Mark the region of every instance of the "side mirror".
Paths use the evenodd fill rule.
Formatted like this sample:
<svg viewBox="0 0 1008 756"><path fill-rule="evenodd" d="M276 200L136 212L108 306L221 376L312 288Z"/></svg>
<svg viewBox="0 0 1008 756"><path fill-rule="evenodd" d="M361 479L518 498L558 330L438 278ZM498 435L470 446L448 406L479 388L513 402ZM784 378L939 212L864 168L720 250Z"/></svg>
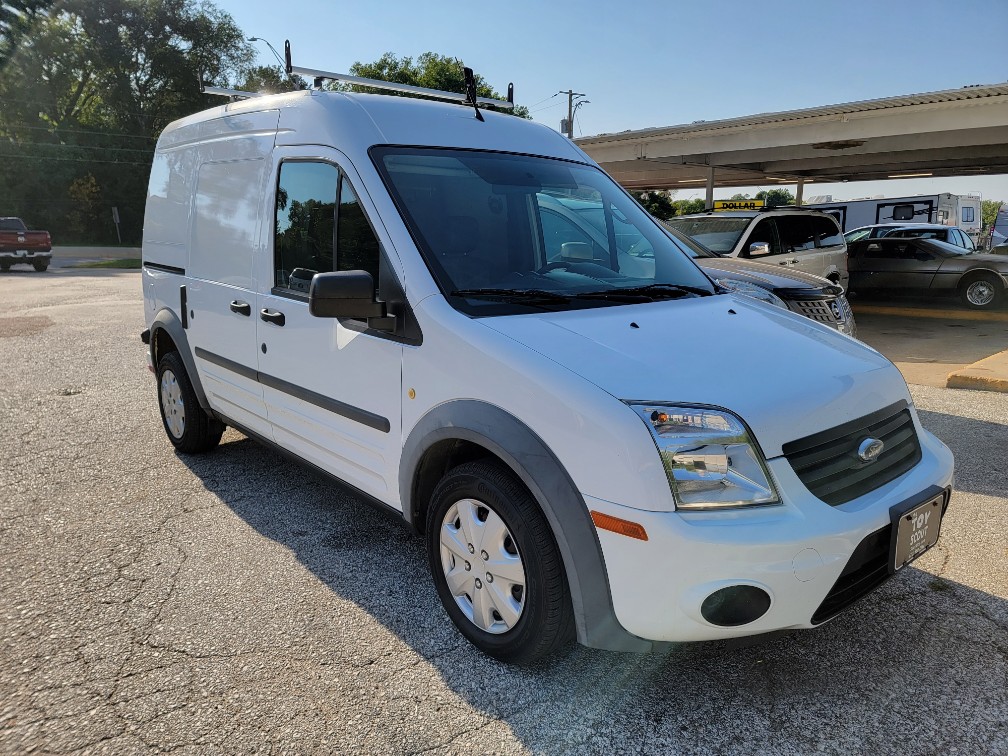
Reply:
<svg viewBox="0 0 1008 756"><path fill-rule="evenodd" d="M357 270L319 273L312 278L309 293L309 311L313 316L327 318L345 318L367 320L369 328L390 331L395 329L395 317L387 316L385 303L376 300L374 282L369 272Z"/></svg>
<svg viewBox="0 0 1008 756"><path fill-rule="evenodd" d="M749 245L749 257L756 257L765 256L770 254L770 245L766 242L757 242Z"/></svg>

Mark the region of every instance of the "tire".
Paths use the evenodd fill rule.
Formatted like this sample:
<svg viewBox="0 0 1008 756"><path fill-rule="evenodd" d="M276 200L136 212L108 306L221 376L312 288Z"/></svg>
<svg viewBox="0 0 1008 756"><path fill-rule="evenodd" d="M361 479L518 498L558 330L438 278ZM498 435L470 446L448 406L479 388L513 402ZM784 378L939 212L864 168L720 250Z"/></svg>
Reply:
<svg viewBox="0 0 1008 756"><path fill-rule="evenodd" d="M37 263L33 263L33 266L36 272L45 272L48 267L48 262L41 263L35 262Z"/></svg>
<svg viewBox="0 0 1008 756"><path fill-rule="evenodd" d="M10 264L7 264L3 263L5 264L0 264L0 272L8 272L10 269Z"/></svg>
<svg viewBox="0 0 1008 756"><path fill-rule="evenodd" d="M969 279L960 286L960 294L963 304L973 309L994 309L1000 302L1004 293L1002 283L993 274L983 273Z"/></svg>
<svg viewBox="0 0 1008 756"><path fill-rule="evenodd" d="M466 463L450 470L434 489L428 511L426 534L429 565L435 586L447 613L462 635L482 652L501 661L516 664L529 664L559 651L575 638L570 594L561 556L546 518L524 485L503 464L485 460Z"/></svg>
<svg viewBox="0 0 1008 756"><path fill-rule="evenodd" d="M160 359L156 373L157 381L158 402L164 429L170 441L179 452L190 454L203 453L217 446L225 428L224 424L207 414L201 407L178 352L169 352Z"/></svg>

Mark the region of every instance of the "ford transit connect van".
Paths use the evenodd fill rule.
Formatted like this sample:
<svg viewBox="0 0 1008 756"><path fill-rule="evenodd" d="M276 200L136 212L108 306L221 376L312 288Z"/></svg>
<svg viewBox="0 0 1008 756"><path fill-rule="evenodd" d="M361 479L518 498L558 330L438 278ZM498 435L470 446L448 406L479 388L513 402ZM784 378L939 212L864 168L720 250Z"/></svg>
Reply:
<svg viewBox="0 0 1008 756"><path fill-rule="evenodd" d="M922 427L901 373L876 351L818 322L718 287L622 189L573 143L543 125L472 106L380 95L303 91L228 104L172 123L158 140L146 208L142 279L150 363L167 438L181 454L209 452L227 426L293 455L397 514L426 539L431 574L447 616L478 649L503 660L524 663L555 651L571 640L606 649L645 651L660 643L724 638L818 625L832 618L935 543L951 490L953 460L948 448ZM607 233L597 245L554 238L545 209L561 198L596 203ZM619 246L620 232L639 234L652 250L646 265Z"/></svg>

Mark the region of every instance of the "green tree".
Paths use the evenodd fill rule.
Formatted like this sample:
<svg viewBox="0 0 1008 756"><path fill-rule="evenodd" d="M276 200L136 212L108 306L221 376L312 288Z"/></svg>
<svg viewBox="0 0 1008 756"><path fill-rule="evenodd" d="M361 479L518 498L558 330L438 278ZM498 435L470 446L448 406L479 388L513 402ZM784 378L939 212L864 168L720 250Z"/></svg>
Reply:
<svg viewBox="0 0 1008 756"><path fill-rule="evenodd" d="M696 198L688 200L675 200L671 203L675 209L675 215L684 215L703 212L706 208L705 199L701 198Z"/></svg>
<svg viewBox="0 0 1008 756"><path fill-rule="evenodd" d="M249 92L260 92L277 93L307 89L308 84L302 77L294 75L289 77L280 66L254 66L246 70L236 86L238 90Z"/></svg>
<svg viewBox="0 0 1008 756"><path fill-rule="evenodd" d="M749 200L750 196L746 193L737 193L729 197L729 201L742 201Z"/></svg>
<svg viewBox="0 0 1008 756"><path fill-rule="evenodd" d="M993 200L982 200L981 205L981 236L988 232L993 226L997 215L1004 202Z"/></svg>
<svg viewBox="0 0 1008 756"><path fill-rule="evenodd" d="M221 102L199 92L198 77L227 86L247 73L254 52L231 17L208 2L193 0L64 0L58 3L0 1L0 75L0 205L9 213L20 215L33 226L51 229L57 243L77 242L110 243L116 240L111 207L119 207L124 241L135 244L140 240L147 180L156 137L169 122Z"/></svg>
<svg viewBox="0 0 1008 756"><path fill-rule="evenodd" d="M779 187L771 190L762 190L755 195L754 199L764 201L766 207L773 207L790 205L794 205L796 198L789 190L783 187Z"/></svg>
<svg viewBox="0 0 1008 756"><path fill-rule="evenodd" d="M465 92L463 66L457 59L430 52L423 53L415 61L410 57L398 57L389 51L376 61L370 63L356 62L350 67L350 73L356 76L417 86L451 92ZM478 96L502 100L507 98L492 88L480 74L474 73ZM512 112L516 116L530 118L528 107L516 105ZM355 87L362 91L376 91L361 87ZM403 93L403 96L414 96Z"/></svg>
<svg viewBox="0 0 1008 756"><path fill-rule="evenodd" d="M676 210L673 204L672 194L668 191L656 190L650 190L645 192L637 191L632 191L631 194L644 208L649 213L660 220L667 220L676 214Z"/></svg>

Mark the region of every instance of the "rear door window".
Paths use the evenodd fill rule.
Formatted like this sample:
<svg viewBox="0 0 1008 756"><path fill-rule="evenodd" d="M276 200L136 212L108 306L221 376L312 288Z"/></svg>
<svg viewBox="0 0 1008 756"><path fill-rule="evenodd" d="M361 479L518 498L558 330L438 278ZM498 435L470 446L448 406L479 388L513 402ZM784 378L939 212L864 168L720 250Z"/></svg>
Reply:
<svg viewBox="0 0 1008 756"><path fill-rule="evenodd" d="M837 224L829 217L814 216L810 219L820 247L836 246L840 246L844 244L843 234Z"/></svg>
<svg viewBox="0 0 1008 756"><path fill-rule="evenodd" d="M796 215L794 216L779 216L775 219L781 246L784 253L791 253L816 249L816 231L812 222L812 218L806 215Z"/></svg>

